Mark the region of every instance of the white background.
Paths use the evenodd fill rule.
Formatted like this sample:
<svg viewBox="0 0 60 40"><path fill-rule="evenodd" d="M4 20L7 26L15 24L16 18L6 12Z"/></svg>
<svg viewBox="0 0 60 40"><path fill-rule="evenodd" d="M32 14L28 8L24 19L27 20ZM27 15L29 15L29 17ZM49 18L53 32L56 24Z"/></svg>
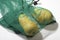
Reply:
<svg viewBox="0 0 60 40"><path fill-rule="evenodd" d="M52 12L58 23L58 28L55 33L54 33L50 35L44 39L42 40L60 40L60 0L41 0L40 3L41 3L40 6L48 9ZM18 35L12 33L7 31L7 30L0 26L0 40L23 40L23 38L18 36Z"/></svg>

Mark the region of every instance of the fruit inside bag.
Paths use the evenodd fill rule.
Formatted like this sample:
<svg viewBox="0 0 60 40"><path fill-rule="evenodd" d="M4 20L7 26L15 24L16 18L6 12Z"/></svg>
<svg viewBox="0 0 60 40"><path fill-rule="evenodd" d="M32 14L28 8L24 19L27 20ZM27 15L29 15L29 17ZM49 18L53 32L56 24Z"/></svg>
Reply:
<svg viewBox="0 0 60 40"><path fill-rule="evenodd" d="M33 0L30 1L32 2L29 2L30 0L29 1L25 0L0 0L0 12L2 16L2 18L0 18L0 25L1 25L6 28L11 30L18 34L23 34L23 35L31 37L32 36L36 35L38 33L48 25L56 23L56 22L52 14L49 10L45 9L46 8L36 7L32 6L33 3L35 5L33 1Z"/></svg>

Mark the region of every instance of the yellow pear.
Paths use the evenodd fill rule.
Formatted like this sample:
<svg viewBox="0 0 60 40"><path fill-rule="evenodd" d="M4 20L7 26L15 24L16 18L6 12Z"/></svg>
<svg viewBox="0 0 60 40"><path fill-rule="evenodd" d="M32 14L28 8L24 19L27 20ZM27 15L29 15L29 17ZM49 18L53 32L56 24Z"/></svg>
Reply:
<svg viewBox="0 0 60 40"><path fill-rule="evenodd" d="M41 8L43 9L35 8L34 11L33 15L32 13L33 17L35 17L38 22L42 24L48 23L52 20L53 16L52 16L51 12L46 9Z"/></svg>
<svg viewBox="0 0 60 40"><path fill-rule="evenodd" d="M26 34L26 35L31 36L32 36L38 32L39 30L39 29L36 23L30 19L29 18L29 17L24 14L20 14L19 18L19 22L23 28Z"/></svg>

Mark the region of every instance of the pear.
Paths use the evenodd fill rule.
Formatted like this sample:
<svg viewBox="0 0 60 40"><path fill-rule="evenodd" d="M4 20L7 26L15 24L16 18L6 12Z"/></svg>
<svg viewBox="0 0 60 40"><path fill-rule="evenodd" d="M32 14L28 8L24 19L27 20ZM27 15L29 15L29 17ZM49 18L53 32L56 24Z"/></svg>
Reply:
<svg viewBox="0 0 60 40"><path fill-rule="evenodd" d="M24 14L20 14L19 18L19 22L24 30L24 32L25 32L27 36L32 36L38 32L39 30L39 29L36 23L30 19L29 18L29 17Z"/></svg>
<svg viewBox="0 0 60 40"><path fill-rule="evenodd" d="M32 14L35 19L41 24L47 24L51 22L53 18L52 13L46 9L42 8L40 10L39 8L35 8L34 11L34 13Z"/></svg>

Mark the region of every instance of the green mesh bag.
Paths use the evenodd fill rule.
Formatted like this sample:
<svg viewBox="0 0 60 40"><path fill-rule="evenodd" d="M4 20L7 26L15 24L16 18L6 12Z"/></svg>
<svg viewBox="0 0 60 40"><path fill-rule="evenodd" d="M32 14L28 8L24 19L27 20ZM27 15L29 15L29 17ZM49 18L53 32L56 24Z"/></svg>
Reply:
<svg viewBox="0 0 60 40"><path fill-rule="evenodd" d="M31 5L33 4L36 5L37 4L37 0L36 2L32 2L34 1L32 0L31 1L29 0L31 2L29 2L26 0L0 0L0 12L2 16L2 18L0 18L0 25L2 25L4 27L14 31L14 32L24 34L22 35L30 36L34 36L36 34L42 29L46 26L50 24L55 23L54 17L53 17L52 13L48 10L44 8L39 7L35 7Z"/></svg>

